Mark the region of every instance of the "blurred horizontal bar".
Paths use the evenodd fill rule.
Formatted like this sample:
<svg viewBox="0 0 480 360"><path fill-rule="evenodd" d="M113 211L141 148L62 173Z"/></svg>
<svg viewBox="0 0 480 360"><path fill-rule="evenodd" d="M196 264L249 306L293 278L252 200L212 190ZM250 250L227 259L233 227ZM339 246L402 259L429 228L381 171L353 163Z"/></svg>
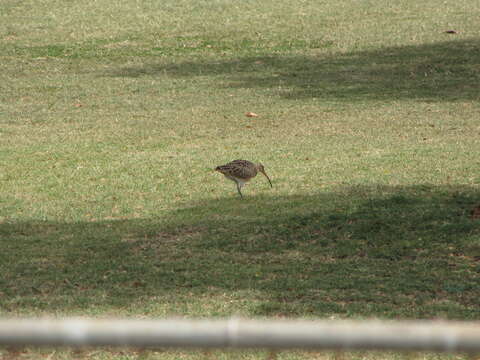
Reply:
<svg viewBox="0 0 480 360"><path fill-rule="evenodd" d="M289 349L384 350L453 352L480 352L480 322L413 321L389 322L373 321L319 321L285 320L247 320L241 319L207 320L168 319L164 320L100 319L69 318L65 319L38 319L10 318L0 320L0 345L17 346L110 346L200 348L256 348Z"/></svg>

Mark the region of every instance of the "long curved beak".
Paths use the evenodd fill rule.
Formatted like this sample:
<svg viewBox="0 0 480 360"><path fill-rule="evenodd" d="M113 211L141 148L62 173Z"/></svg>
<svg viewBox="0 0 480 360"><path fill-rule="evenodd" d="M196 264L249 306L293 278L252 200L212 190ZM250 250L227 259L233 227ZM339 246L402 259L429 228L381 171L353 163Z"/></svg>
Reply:
<svg viewBox="0 0 480 360"><path fill-rule="evenodd" d="M266 177L269 182L271 187L273 188L273 186L270 179L266 173L267 172L262 171L262 174Z"/></svg>

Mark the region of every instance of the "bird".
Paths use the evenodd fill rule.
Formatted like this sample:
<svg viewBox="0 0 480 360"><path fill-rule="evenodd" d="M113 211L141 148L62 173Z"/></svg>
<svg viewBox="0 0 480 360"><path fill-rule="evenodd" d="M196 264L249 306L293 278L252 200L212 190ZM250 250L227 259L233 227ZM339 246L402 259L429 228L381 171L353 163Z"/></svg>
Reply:
<svg viewBox="0 0 480 360"><path fill-rule="evenodd" d="M264 167L260 162L256 164L247 160L234 160L224 165L216 166L215 170L223 174L227 178L235 182L237 187L238 192L241 198L243 198L242 194L241 189L247 182L256 176L259 171L266 177L269 182L271 187L273 187L270 179L266 173Z"/></svg>

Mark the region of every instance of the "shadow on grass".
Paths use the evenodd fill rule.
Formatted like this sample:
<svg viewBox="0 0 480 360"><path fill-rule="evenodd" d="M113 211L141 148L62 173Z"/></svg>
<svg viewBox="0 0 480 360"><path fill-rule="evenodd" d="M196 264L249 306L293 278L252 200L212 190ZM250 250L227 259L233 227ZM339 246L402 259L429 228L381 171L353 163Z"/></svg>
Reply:
<svg viewBox="0 0 480 360"><path fill-rule="evenodd" d="M98 307L100 312L113 308L126 309L136 314L148 312L149 302L170 304L168 314L183 315L175 306L203 299L205 304L220 294L227 294L230 299L242 300L239 305L216 311L216 315L228 316L237 313L253 316L332 316L351 317L374 316L391 318L434 317L471 319L480 317L480 222L469 219L468 212L479 201L478 192L472 187L436 187L435 186L391 187L385 186L340 188L336 192L320 193L309 196L226 198L208 201L175 211L157 219L114 220L71 224L48 222L2 223L0 227L1 251L0 258L0 313L36 312L77 313ZM187 315L205 316L201 310L195 310Z"/></svg>
<svg viewBox="0 0 480 360"><path fill-rule="evenodd" d="M350 101L369 100L419 99L429 101L450 101L479 99L478 84L480 80L480 50L478 40L458 40L418 46L408 46L384 48L379 50L330 55L270 55L240 56L234 60L220 60L212 62L201 58L196 62L183 62L171 64L145 64L139 67L126 67L107 75L118 77L133 77L163 75L173 77L214 76L220 75L226 77L219 80L222 85L231 88L271 88L288 98L300 98L317 97L326 100ZM268 49L263 49L263 54L268 53Z"/></svg>

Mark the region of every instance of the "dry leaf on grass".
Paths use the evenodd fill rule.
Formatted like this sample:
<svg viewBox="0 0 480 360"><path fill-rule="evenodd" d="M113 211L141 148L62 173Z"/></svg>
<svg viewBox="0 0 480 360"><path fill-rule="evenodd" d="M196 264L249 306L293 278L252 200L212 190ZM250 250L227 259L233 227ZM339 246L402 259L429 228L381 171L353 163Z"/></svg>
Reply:
<svg viewBox="0 0 480 360"><path fill-rule="evenodd" d="M248 117L258 117L259 115L253 112L247 112L245 115Z"/></svg>
<svg viewBox="0 0 480 360"><path fill-rule="evenodd" d="M480 219L480 205L479 205L475 207L471 212L471 219Z"/></svg>

